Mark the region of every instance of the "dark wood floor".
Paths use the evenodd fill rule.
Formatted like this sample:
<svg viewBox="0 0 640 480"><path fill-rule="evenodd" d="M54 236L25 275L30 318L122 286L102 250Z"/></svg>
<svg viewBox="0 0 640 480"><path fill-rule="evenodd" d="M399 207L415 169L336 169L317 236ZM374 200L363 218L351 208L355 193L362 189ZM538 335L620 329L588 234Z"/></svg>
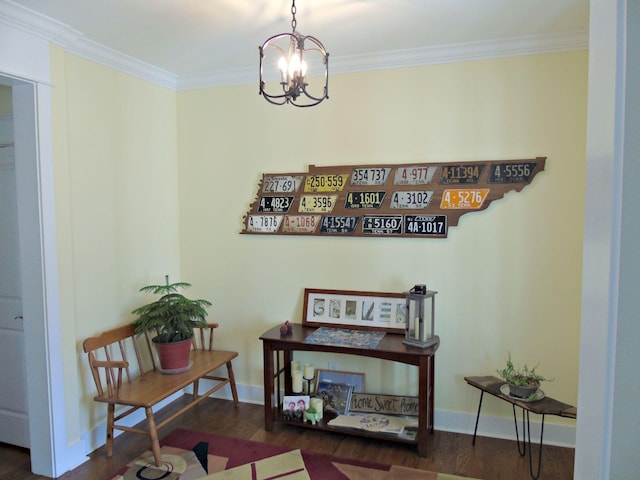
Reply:
<svg viewBox="0 0 640 480"><path fill-rule="evenodd" d="M431 439L429 458L419 458L414 446L277 424L270 433L263 429L263 406L243 403L236 410L230 400L208 399L169 424L160 431L161 438L176 428L184 428L274 444L289 446L347 457L465 476L485 480L525 480L530 478L528 457L520 457L515 442L478 436L475 447L471 443L471 435L435 431ZM106 459L103 447L92 453L87 462L59 478L63 480L105 480L149 447L148 437L127 433L123 433L115 439L113 457ZM29 453L25 450L0 443L0 478L7 480L41 480L47 477L30 474ZM573 478L574 449L546 446L543 450L541 479L568 480ZM185 402L179 398L159 413L158 418L177 410ZM537 458L537 446L533 446L534 457Z"/></svg>

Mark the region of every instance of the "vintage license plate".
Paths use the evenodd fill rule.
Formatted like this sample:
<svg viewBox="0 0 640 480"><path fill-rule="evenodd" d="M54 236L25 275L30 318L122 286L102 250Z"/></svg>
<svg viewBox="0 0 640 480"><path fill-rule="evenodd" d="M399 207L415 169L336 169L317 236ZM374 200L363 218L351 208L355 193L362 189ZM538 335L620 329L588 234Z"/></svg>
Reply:
<svg viewBox="0 0 640 480"><path fill-rule="evenodd" d="M299 202L298 211L304 213L330 213L333 209L336 203L338 196L336 195L302 195Z"/></svg>
<svg viewBox="0 0 640 480"><path fill-rule="evenodd" d="M322 216L320 232L323 233L346 234L350 234L354 232L358 223L359 217L355 216Z"/></svg>
<svg viewBox="0 0 640 480"><path fill-rule="evenodd" d="M439 168L435 166L415 165L411 167L400 167L396 168L396 173L393 178L393 185L425 185L429 183L433 180L433 176Z"/></svg>
<svg viewBox="0 0 640 480"><path fill-rule="evenodd" d="M382 204L387 193L383 191L362 191L360 192L348 192L345 201L345 208L350 209L369 208L369 209L373 208L378 209Z"/></svg>
<svg viewBox="0 0 640 480"><path fill-rule="evenodd" d="M297 191L302 182L303 176L268 176L264 177L262 188L262 193L288 193Z"/></svg>
<svg viewBox="0 0 640 480"><path fill-rule="evenodd" d="M350 184L354 186L379 186L385 184L391 171L391 167L378 167L376 168L356 168L352 170Z"/></svg>
<svg viewBox="0 0 640 480"><path fill-rule="evenodd" d="M402 219L402 215L364 215L362 223L362 232L366 234L389 235L401 234L403 222Z"/></svg>
<svg viewBox="0 0 640 480"><path fill-rule="evenodd" d="M438 167L436 166L431 166L415 165L417 166L399 167L396 170L393 185L424 185L430 183Z"/></svg>
<svg viewBox="0 0 640 480"><path fill-rule="evenodd" d="M304 190L306 192L337 192L342 191L347 182L349 174L323 174L319 175L307 175Z"/></svg>
<svg viewBox="0 0 640 480"><path fill-rule="evenodd" d="M294 198L293 196L265 196L260 198L258 206L258 212L273 213L284 213L288 212L293 202Z"/></svg>
<svg viewBox="0 0 640 480"><path fill-rule="evenodd" d="M440 236L447 236L447 215L405 215L404 220L404 228L405 234Z"/></svg>
<svg viewBox="0 0 640 480"><path fill-rule="evenodd" d="M321 215L286 215L282 227L282 231L285 233L314 233L320 222Z"/></svg>
<svg viewBox="0 0 640 480"><path fill-rule="evenodd" d="M489 183L523 183L529 181L537 166L537 163L532 162L518 163L501 163L491 165L489 175Z"/></svg>
<svg viewBox="0 0 640 480"><path fill-rule="evenodd" d="M283 215L250 215L247 220L247 230L251 232L269 233L273 233L277 232L279 228L282 221Z"/></svg>
<svg viewBox="0 0 640 480"><path fill-rule="evenodd" d="M414 191L394 191L391 197L390 208L395 209L423 209L428 207L433 196L434 191L422 190L418 190Z"/></svg>
<svg viewBox="0 0 640 480"><path fill-rule="evenodd" d="M440 207L442 209L477 209L481 208L490 190L491 189L445 189L442 195Z"/></svg>
<svg viewBox="0 0 640 480"><path fill-rule="evenodd" d="M485 167L485 164L468 164L464 165L446 165L442 166L441 170L439 184L473 184L477 183Z"/></svg>

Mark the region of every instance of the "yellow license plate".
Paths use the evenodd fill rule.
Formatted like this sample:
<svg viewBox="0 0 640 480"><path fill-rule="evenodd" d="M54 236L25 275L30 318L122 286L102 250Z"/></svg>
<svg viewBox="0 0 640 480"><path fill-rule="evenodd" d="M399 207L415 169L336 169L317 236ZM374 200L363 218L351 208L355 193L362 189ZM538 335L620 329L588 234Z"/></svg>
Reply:
<svg viewBox="0 0 640 480"><path fill-rule="evenodd" d="M302 195L299 202L298 211L302 213L330 213L333 209L336 203L338 195Z"/></svg>
<svg viewBox="0 0 640 480"><path fill-rule="evenodd" d="M338 192L343 190L347 182L349 174L323 174L321 175L308 175L306 178L304 190L306 192Z"/></svg>
<svg viewBox="0 0 640 480"><path fill-rule="evenodd" d="M481 208L490 190L491 189L447 189L443 191L440 207L442 209L477 209Z"/></svg>

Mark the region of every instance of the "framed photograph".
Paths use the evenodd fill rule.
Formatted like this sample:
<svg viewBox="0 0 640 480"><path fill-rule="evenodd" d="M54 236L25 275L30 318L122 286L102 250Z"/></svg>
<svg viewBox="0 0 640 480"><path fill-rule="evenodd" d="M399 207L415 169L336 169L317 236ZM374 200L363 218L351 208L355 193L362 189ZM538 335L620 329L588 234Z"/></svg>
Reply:
<svg viewBox="0 0 640 480"><path fill-rule="evenodd" d="M319 369L317 372L317 385L321 382L326 383L336 383L352 385L354 393L364 393L365 373L346 372L331 370L325 370Z"/></svg>
<svg viewBox="0 0 640 480"><path fill-rule="evenodd" d="M368 292L340 290L326 290L306 288L303 309L303 325L315 327L325 326L329 327L376 330L393 333L404 334L406 326L406 299L403 293Z"/></svg>
<svg viewBox="0 0 640 480"><path fill-rule="evenodd" d="M353 389L353 385L349 385L340 383L326 382L318 382L318 386L316 396L322 398L324 403L324 409L334 411L341 415L345 415L349 413L349 408Z"/></svg>
<svg viewBox="0 0 640 480"><path fill-rule="evenodd" d="M284 396L283 405L283 418L287 420L302 420L304 411L309 408L310 402L310 396L306 395L294 395L292 396Z"/></svg>

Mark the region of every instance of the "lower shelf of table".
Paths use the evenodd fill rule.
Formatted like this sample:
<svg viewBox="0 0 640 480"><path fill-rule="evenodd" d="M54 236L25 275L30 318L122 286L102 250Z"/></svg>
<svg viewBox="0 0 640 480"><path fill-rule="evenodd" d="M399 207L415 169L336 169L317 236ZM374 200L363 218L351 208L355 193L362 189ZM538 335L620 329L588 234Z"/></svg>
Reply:
<svg viewBox="0 0 640 480"><path fill-rule="evenodd" d="M296 420L290 420L284 419L280 413L273 415L274 423L280 423L293 426L331 432L355 436L378 439L388 441L417 445L417 431L413 439L393 433L379 432L362 429L332 426L326 423L336 417L329 413L314 425L308 421Z"/></svg>

